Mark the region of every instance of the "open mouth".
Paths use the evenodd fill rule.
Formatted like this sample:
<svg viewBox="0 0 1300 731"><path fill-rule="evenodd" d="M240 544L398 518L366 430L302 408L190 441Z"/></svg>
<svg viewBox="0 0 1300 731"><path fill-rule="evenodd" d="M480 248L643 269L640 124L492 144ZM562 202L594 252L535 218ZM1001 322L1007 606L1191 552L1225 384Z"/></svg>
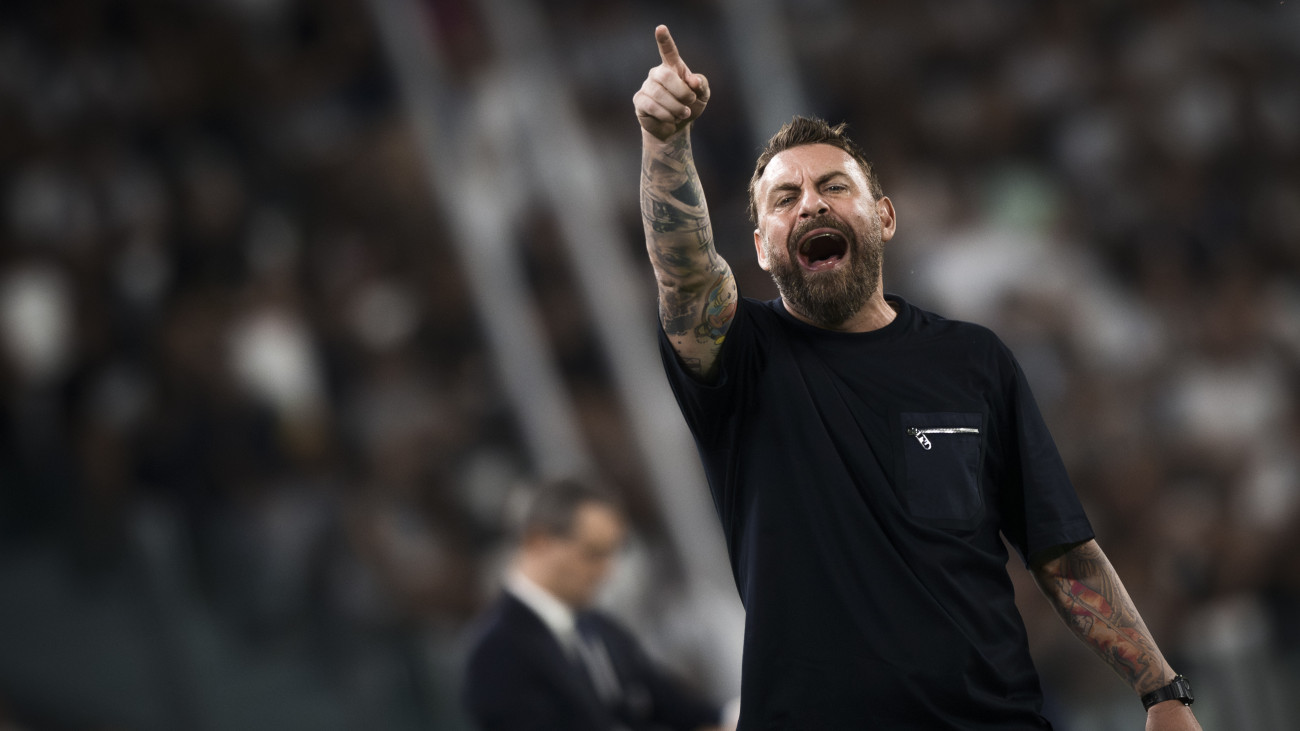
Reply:
<svg viewBox="0 0 1300 731"><path fill-rule="evenodd" d="M797 257L802 267L809 271L819 271L835 267L848 254L848 241L840 231L832 228L819 228L808 233L800 239L797 251Z"/></svg>

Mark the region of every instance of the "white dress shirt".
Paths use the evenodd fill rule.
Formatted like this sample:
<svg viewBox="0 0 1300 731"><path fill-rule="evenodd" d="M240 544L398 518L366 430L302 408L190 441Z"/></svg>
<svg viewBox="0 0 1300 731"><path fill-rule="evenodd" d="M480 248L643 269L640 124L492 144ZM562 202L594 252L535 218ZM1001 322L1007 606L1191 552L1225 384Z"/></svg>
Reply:
<svg viewBox="0 0 1300 731"><path fill-rule="evenodd" d="M566 651L572 654L576 645L577 637L576 620L574 611L562 601L518 570L514 570L507 575L504 582L505 587L508 591L532 610L554 634Z"/></svg>

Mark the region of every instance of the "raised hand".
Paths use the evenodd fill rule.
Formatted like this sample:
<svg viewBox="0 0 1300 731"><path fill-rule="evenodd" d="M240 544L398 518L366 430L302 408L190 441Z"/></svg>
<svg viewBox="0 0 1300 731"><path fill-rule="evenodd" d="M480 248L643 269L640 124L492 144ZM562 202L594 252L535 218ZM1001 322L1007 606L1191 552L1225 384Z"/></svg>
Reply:
<svg viewBox="0 0 1300 731"><path fill-rule="evenodd" d="M710 95L707 79L701 74L692 73L682 59L667 26L659 25L654 32L662 62L650 70L641 88L634 96L633 101L639 123L644 130L659 140L665 140L681 131L703 112Z"/></svg>

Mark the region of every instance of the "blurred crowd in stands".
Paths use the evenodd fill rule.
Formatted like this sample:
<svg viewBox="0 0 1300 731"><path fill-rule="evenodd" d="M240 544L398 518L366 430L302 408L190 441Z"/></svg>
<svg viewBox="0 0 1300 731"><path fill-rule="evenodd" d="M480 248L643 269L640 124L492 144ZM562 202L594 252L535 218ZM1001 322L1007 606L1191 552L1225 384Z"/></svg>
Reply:
<svg viewBox="0 0 1300 731"><path fill-rule="evenodd" d="M129 561L142 511L171 526L177 539L166 547L220 617L256 640L319 649L340 673L362 672L367 644L413 622L461 622L477 607L476 560L486 526L462 499L480 474L517 469L509 411L492 382L455 262L450 255L364 2L265 3L80 0L5 3L0 10L0 201L4 211L0 272L4 418L0 426L0 545L52 539L68 551L88 581Z"/></svg>
<svg viewBox="0 0 1300 731"><path fill-rule="evenodd" d="M359 0L8 0L0 10L0 566L38 545L60 553L85 586L138 560L141 525L167 525L164 549L207 607L253 648L298 648L360 697L409 686L412 706L429 705L427 686L454 682L418 657L429 633L452 638L485 600L509 493L530 478L530 468L488 352L367 3ZM992 326L1020 358L1107 552L1174 663L1200 668L1225 720L1250 701L1223 690L1265 669L1300 678L1300 191L1300 14L1293 4L1257 1L861 3L779 3L808 110L851 125L899 210L899 234L886 254L885 287L930 310ZM746 133L741 76L719 3L539 0L592 138L610 164L630 256L643 257L636 192L639 139L629 99L656 58L652 27L667 21L693 70L709 75L715 96L694 140L720 246L750 297L776 296L753 260L744 196L757 145ZM583 311L553 253L555 212L539 206L525 253L548 327L593 445L645 531L670 517L654 515L618 410ZM1024 609L1051 701L1067 709L1116 691L1088 687L1074 663L1082 651L1043 602L1029 595ZM425 2L444 62L466 89L497 62L475 0ZM0 727L76 728L57 705L6 687L25 660L0 659ZM423 710L420 718L451 728L454 709Z"/></svg>

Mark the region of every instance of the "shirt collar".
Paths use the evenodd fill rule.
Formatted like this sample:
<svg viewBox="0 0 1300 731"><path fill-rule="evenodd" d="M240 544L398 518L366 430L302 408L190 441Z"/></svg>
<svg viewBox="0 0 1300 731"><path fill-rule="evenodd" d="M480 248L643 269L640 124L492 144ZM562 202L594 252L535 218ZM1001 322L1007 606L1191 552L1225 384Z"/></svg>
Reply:
<svg viewBox="0 0 1300 731"><path fill-rule="evenodd" d="M574 636L576 624L574 611L559 599L518 570L514 570L508 574L505 580L505 588L534 612L558 639L565 642Z"/></svg>

